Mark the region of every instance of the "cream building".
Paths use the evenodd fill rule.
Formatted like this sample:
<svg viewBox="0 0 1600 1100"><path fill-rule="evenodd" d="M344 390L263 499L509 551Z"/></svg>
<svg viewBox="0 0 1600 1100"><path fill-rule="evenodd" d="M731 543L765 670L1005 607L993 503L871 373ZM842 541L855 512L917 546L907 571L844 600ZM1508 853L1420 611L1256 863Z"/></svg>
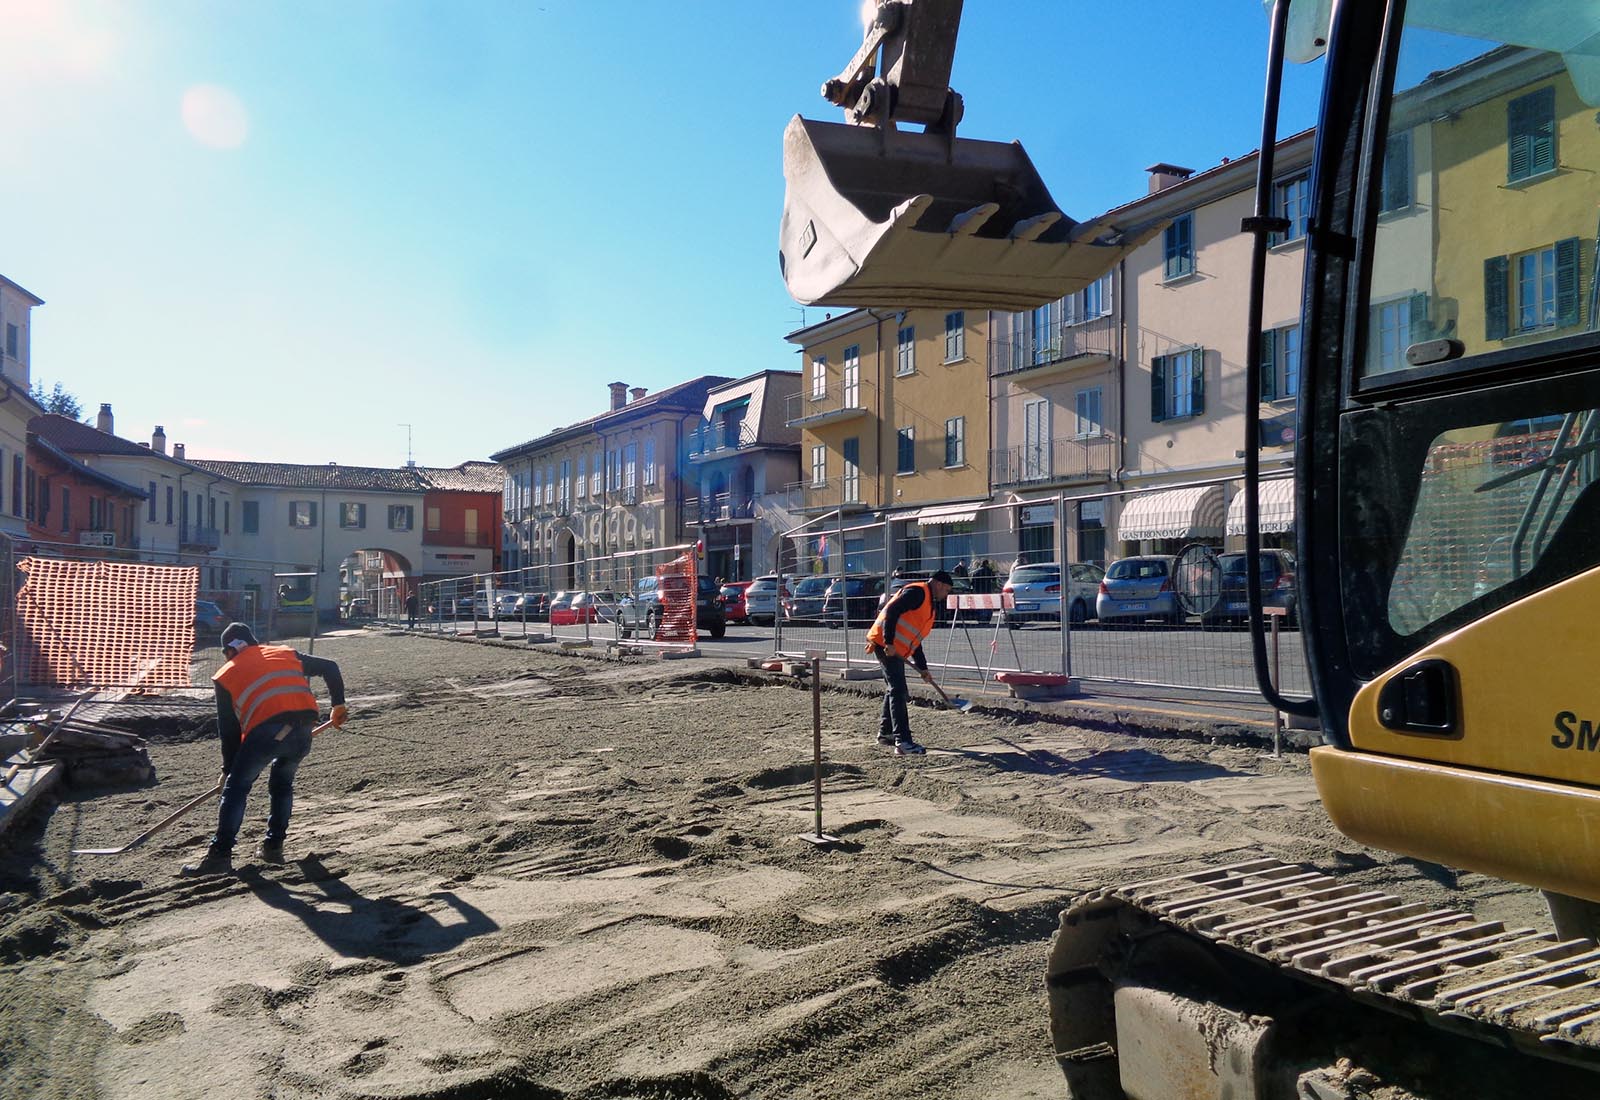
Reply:
<svg viewBox="0 0 1600 1100"><path fill-rule="evenodd" d="M43 300L7 278L0 276L0 532L20 537L27 536L23 484L29 421L44 412L31 398L31 309L44 304Z"/></svg>

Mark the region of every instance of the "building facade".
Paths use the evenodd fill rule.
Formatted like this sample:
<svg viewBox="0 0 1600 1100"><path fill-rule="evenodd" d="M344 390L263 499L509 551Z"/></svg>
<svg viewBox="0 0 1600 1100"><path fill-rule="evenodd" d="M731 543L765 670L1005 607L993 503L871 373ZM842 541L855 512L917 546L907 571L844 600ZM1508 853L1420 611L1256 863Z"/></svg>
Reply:
<svg viewBox="0 0 1600 1100"><path fill-rule="evenodd" d="M0 276L0 532L24 538L30 533L26 513L26 474L29 427L32 420L45 411L31 399L31 310L43 304L43 300L7 278Z"/></svg>

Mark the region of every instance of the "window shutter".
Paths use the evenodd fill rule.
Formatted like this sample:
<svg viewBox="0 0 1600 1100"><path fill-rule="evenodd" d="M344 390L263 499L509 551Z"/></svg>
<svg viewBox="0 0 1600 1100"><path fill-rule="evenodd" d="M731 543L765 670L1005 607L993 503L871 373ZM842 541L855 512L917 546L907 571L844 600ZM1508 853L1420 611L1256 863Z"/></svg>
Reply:
<svg viewBox="0 0 1600 1100"><path fill-rule="evenodd" d="M1157 422L1167 419L1165 404L1167 356L1157 356L1152 359L1151 366L1151 420Z"/></svg>
<svg viewBox="0 0 1600 1100"><path fill-rule="evenodd" d="M1561 326L1577 325L1580 321L1579 289L1580 283L1580 243L1578 238L1568 238L1555 243L1555 272L1557 324Z"/></svg>
<svg viewBox="0 0 1600 1100"><path fill-rule="evenodd" d="M314 501L310 503L310 526L315 527L318 523L318 503Z"/></svg>
<svg viewBox="0 0 1600 1100"><path fill-rule="evenodd" d="M1508 257L1503 255L1486 259L1484 263L1485 338L1489 340L1504 340L1508 334L1508 284L1509 262Z"/></svg>
<svg viewBox="0 0 1600 1100"><path fill-rule="evenodd" d="M1524 122L1526 99L1520 99L1511 102L1508 107L1508 181L1518 181L1531 174L1529 166L1529 140L1525 131Z"/></svg>
<svg viewBox="0 0 1600 1100"><path fill-rule="evenodd" d="M1429 315L1430 295L1420 292L1411 296L1409 303L1409 317L1410 323L1409 342L1414 344L1433 339L1433 330Z"/></svg>
<svg viewBox="0 0 1600 1100"><path fill-rule="evenodd" d="M1205 391L1204 387L1205 379L1204 369L1205 361L1205 349L1197 347L1191 352L1190 359L1192 373L1191 392L1191 412L1195 415L1202 414L1205 410Z"/></svg>
<svg viewBox="0 0 1600 1100"><path fill-rule="evenodd" d="M1276 357L1277 333L1269 330L1261 333L1260 400L1268 402L1276 400L1277 394L1277 370Z"/></svg>

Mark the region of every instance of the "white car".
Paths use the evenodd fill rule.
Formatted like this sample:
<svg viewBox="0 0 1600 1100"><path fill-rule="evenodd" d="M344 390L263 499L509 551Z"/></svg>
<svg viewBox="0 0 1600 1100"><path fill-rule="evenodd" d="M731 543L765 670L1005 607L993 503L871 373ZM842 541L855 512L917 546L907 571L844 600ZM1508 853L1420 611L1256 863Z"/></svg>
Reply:
<svg viewBox="0 0 1600 1100"><path fill-rule="evenodd" d="M753 625L772 626L780 613L781 601L789 596L787 588L780 590L780 578L776 575L766 575L755 578L745 590L745 601L747 621Z"/></svg>
<svg viewBox="0 0 1600 1100"><path fill-rule="evenodd" d="M1057 561L1015 565L1002 590L1013 597L1014 607L1003 612L1004 621L1014 629L1029 621L1051 622L1058 623L1061 616L1061 566ZM1068 615L1071 623L1081 623L1095 616L1096 602L1103 571L1093 563L1068 563L1069 591Z"/></svg>

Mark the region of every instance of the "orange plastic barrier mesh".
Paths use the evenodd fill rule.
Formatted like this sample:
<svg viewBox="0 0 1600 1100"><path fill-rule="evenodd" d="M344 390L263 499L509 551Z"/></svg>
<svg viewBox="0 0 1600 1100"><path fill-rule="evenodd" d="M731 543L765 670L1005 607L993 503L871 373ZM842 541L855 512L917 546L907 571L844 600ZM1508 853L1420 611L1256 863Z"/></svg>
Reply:
<svg viewBox="0 0 1600 1100"><path fill-rule="evenodd" d="M27 578L17 594L17 643L20 680L25 683L88 687L189 687L199 572L197 568L25 557L16 566Z"/></svg>
<svg viewBox="0 0 1600 1100"><path fill-rule="evenodd" d="M695 645L697 639L696 624L697 579L694 553L686 553L665 564L655 567L662 611L655 641Z"/></svg>

